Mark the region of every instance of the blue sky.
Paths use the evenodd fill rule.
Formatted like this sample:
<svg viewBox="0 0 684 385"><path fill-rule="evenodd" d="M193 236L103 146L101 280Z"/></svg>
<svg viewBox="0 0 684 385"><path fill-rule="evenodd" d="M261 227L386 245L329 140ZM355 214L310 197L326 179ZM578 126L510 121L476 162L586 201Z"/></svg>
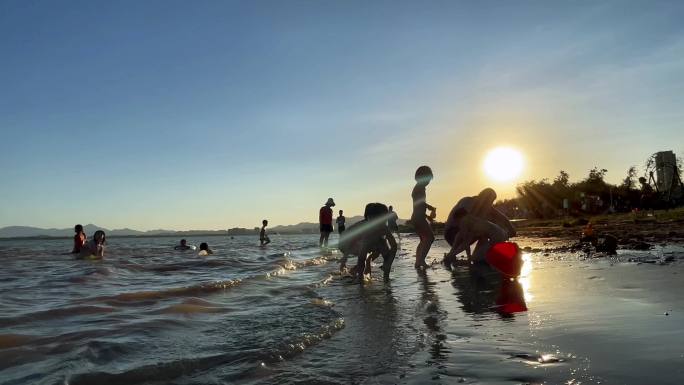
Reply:
<svg viewBox="0 0 684 385"><path fill-rule="evenodd" d="M572 179L581 179L594 164L609 169L608 180L618 181L630 165L642 165L649 154L662 149L684 154L684 3L675 1L531 2L201 1L61 1L0 1L0 185L0 224L67 227L77 223L94 223L108 227L203 229L257 226L263 217L275 225L317 220L317 209L331 195L349 215L359 214L367 201L394 203L402 217L410 216L410 193L415 167L429 163L436 174L427 196L443 218L457 199L492 184L503 196L513 196L515 183L527 179L552 178L561 169L569 171ZM484 177L480 164L487 149L506 144L521 149L526 159L525 171L518 181L498 186Z"/></svg>

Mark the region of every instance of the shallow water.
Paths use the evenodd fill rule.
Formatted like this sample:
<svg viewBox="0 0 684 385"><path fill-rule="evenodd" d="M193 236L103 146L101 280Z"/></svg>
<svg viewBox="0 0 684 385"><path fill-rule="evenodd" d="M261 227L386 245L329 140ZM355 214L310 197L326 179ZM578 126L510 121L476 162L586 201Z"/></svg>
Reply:
<svg viewBox="0 0 684 385"><path fill-rule="evenodd" d="M202 258L192 251L173 251L174 238L110 238L105 261L78 261L60 253L69 249L69 240L1 240L0 250L0 384L277 384L570 383L643 383L684 384L684 326L683 266L684 249L673 247L645 253L622 252L615 258L588 258L582 254L526 255L525 275L519 283L504 281L491 270L459 268L452 272L435 265L425 273L416 273L410 257L417 243L414 237L404 237L389 283L379 281L380 269L375 267L373 280L361 286L336 273L338 254L322 255L317 247L317 236L272 236L273 243L262 249L254 237L187 239L192 245L207 241L216 254ZM436 241L429 258L436 260L447 250L444 241ZM522 247L534 241L519 239ZM660 264L667 257L674 257L674 261Z"/></svg>

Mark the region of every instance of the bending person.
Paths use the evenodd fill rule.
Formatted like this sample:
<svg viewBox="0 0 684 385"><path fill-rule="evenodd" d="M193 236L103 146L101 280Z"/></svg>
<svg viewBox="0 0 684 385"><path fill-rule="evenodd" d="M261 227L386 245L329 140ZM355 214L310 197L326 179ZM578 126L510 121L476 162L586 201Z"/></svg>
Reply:
<svg viewBox="0 0 684 385"><path fill-rule="evenodd" d="M451 211L446 221L444 233L445 239L451 246L451 250L445 255L444 262L448 266L455 262L457 255L464 251L466 252L470 261L475 262L484 261L487 252L494 244L505 241L516 234L515 228L504 214L494 208L493 204L496 198L496 192L490 188L486 188L476 196L462 198ZM477 245L471 256L470 247L476 241Z"/></svg>
<svg viewBox="0 0 684 385"><path fill-rule="evenodd" d="M392 264L397 252L397 244L387 225L388 210L386 205L379 203L370 203L365 207L364 219L349 227L340 237L339 248L343 255L341 263L341 270L345 269L348 256L353 255L357 256L357 264L351 271L362 283L364 274L370 274L371 261L379 256L383 256L383 280L388 281Z"/></svg>

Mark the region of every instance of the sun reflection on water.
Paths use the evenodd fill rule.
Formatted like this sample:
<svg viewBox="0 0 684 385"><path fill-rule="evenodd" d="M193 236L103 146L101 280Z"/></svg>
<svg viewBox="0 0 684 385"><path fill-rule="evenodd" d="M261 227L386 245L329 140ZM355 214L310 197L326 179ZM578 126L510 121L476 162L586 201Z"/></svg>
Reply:
<svg viewBox="0 0 684 385"><path fill-rule="evenodd" d="M533 267L532 258L529 253L523 253L522 256L523 263L518 281L522 287L525 301L528 303L532 301L534 297L530 292L531 284L531 275Z"/></svg>

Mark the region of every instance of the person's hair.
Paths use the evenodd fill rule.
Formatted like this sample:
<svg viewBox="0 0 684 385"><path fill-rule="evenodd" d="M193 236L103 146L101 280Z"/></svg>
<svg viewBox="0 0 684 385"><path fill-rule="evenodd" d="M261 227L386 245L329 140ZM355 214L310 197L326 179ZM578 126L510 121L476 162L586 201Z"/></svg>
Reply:
<svg viewBox="0 0 684 385"><path fill-rule="evenodd" d="M102 236L102 242L103 244L106 243L106 235L104 231L102 230L98 230L94 233L93 238L93 240L95 240L99 237L97 236L100 235Z"/></svg>
<svg viewBox="0 0 684 385"><path fill-rule="evenodd" d="M415 180L418 182L422 183L426 183L433 179L433 174L431 169L429 166L423 165L418 168L415 173Z"/></svg>
<svg viewBox="0 0 684 385"><path fill-rule="evenodd" d="M387 214L388 210L387 206L381 203L370 203L366 205L364 212L364 218L367 219L375 218Z"/></svg>
<svg viewBox="0 0 684 385"><path fill-rule="evenodd" d="M202 242L200 245L200 250L204 250L208 251L209 248L207 243L206 242Z"/></svg>
<svg viewBox="0 0 684 385"><path fill-rule="evenodd" d="M641 177L638 179L640 183L644 183L646 182L646 178L645 177Z"/></svg>
<svg viewBox="0 0 684 385"><path fill-rule="evenodd" d="M266 226L268 224L268 220L264 219L263 221L262 219L262 225Z"/></svg>
<svg viewBox="0 0 684 385"><path fill-rule="evenodd" d="M180 244L186 244L187 240L186 242L186 239L181 239L180 242Z"/></svg>
<svg viewBox="0 0 684 385"><path fill-rule="evenodd" d="M83 226L80 224L76 224L74 228L75 232L82 232L83 230Z"/></svg>

